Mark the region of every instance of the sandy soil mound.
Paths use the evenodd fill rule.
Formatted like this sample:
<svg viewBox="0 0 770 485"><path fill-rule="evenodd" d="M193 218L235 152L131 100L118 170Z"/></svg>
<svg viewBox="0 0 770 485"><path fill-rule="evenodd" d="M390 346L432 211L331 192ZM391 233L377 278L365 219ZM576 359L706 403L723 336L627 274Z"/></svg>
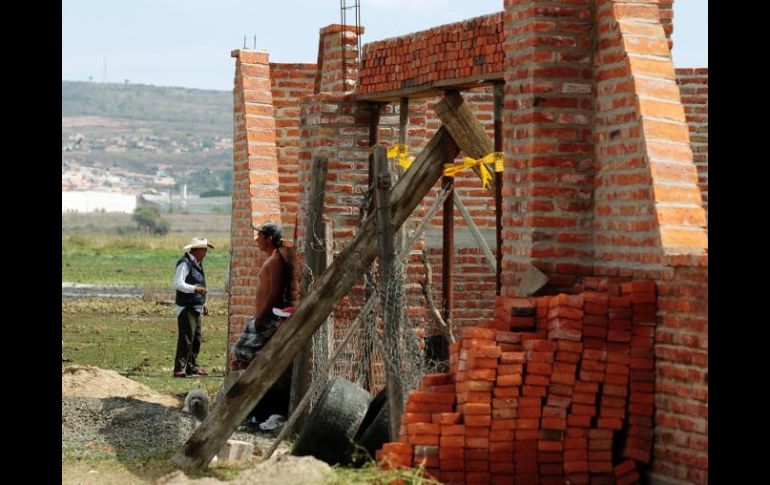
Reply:
<svg viewBox="0 0 770 485"><path fill-rule="evenodd" d="M256 484L261 485L321 485L330 481L333 472L328 464L309 456L298 457L287 454L283 454L243 471L234 479L226 483L242 485ZM214 478L190 479L182 471L177 471L162 478L157 482L168 485L209 485L225 483Z"/></svg>
<svg viewBox="0 0 770 485"><path fill-rule="evenodd" d="M183 401L173 396L157 393L145 385L122 376L112 370L105 370L94 366L82 365L72 365L62 369L62 396L95 398L128 397L148 402L155 403L170 407L181 408Z"/></svg>

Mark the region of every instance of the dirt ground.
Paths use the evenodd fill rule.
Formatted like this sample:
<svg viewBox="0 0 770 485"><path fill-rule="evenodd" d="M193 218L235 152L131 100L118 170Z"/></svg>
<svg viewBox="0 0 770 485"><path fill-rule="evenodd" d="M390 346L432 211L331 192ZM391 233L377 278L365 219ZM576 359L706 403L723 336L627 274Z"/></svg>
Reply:
<svg viewBox="0 0 770 485"><path fill-rule="evenodd" d="M183 402L179 397L158 393L147 386L119 375L116 371L101 369L95 366L83 365L72 365L62 369L62 396L68 396L98 398L121 397L127 397L181 409Z"/></svg>
<svg viewBox="0 0 770 485"><path fill-rule="evenodd" d="M295 457L288 454L288 445L282 444L270 460L261 463L259 456L269 447L272 436L258 436L254 438L255 454L250 463L233 466L227 463L213 462L210 467L212 474L226 479L227 483L246 484L300 484L319 485L331 481L334 473L327 464L310 457ZM91 460L64 460L62 468L62 484L94 485L163 483L172 485L226 483L219 479L213 477L191 478L177 470L169 460L153 460L146 463L137 462L131 463L114 460L95 459ZM175 409L181 409L183 404L179 397L159 393L142 384L121 376L117 372L84 365L71 365L62 370L62 397L78 397L99 399L130 398L156 404Z"/></svg>

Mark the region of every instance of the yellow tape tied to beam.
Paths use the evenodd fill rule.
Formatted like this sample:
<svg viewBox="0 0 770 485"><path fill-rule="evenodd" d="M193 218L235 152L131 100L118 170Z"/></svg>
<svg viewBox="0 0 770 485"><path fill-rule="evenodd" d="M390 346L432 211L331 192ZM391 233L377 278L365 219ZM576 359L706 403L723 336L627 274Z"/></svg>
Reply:
<svg viewBox="0 0 770 485"><path fill-rule="evenodd" d="M492 176L485 164L493 164L496 172L503 172L503 152L493 152L478 160L468 157L464 157L462 164L444 164L444 176L453 177L458 173L477 166L479 167L479 172L483 187L488 187L491 180Z"/></svg>
<svg viewBox="0 0 770 485"><path fill-rule="evenodd" d="M399 165L405 169L408 169L411 165L414 159L413 157L409 157L409 152L408 145L404 144L396 144L387 148L387 158L398 158Z"/></svg>

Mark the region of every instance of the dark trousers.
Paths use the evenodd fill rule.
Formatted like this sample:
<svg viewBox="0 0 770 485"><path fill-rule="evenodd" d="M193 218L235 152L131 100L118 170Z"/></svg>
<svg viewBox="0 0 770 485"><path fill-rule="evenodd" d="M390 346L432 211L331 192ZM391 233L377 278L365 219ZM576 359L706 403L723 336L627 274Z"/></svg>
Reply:
<svg viewBox="0 0 770 485"><path fill-rule="evenodd" d="M194 372L198 369L197 362L197 357L200 349L201 339L201 322L200 313L191 308L186 308L177 316L178 326L178 336L175 360L174 363L174 372L185 371L188 375Z"/></svg>

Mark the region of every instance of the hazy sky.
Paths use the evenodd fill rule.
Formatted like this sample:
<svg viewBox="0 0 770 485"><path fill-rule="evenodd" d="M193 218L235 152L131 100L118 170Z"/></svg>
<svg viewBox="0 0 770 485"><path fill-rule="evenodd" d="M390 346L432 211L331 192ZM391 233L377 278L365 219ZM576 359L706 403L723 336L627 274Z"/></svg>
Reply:
<svg viewBox="0 0 770 485"><path fill-rule="evenodd" d="M256 49L267 50L273 62L317 62L318 29L332 23L340 23L340 0L325 0L62 0L62 80L123 82L210 89L231 90L234 71L234 60L230 56L231 50L243 47L245 35L248 48L253 48L256 34ZM504 0L361 0L361 23L366 30L361 42L367 43L502 10ZM708 63L708 0L674 0L673 60L676 67L706 67ZM354 24L354 9L348 11L348 24Z"/></svg>

